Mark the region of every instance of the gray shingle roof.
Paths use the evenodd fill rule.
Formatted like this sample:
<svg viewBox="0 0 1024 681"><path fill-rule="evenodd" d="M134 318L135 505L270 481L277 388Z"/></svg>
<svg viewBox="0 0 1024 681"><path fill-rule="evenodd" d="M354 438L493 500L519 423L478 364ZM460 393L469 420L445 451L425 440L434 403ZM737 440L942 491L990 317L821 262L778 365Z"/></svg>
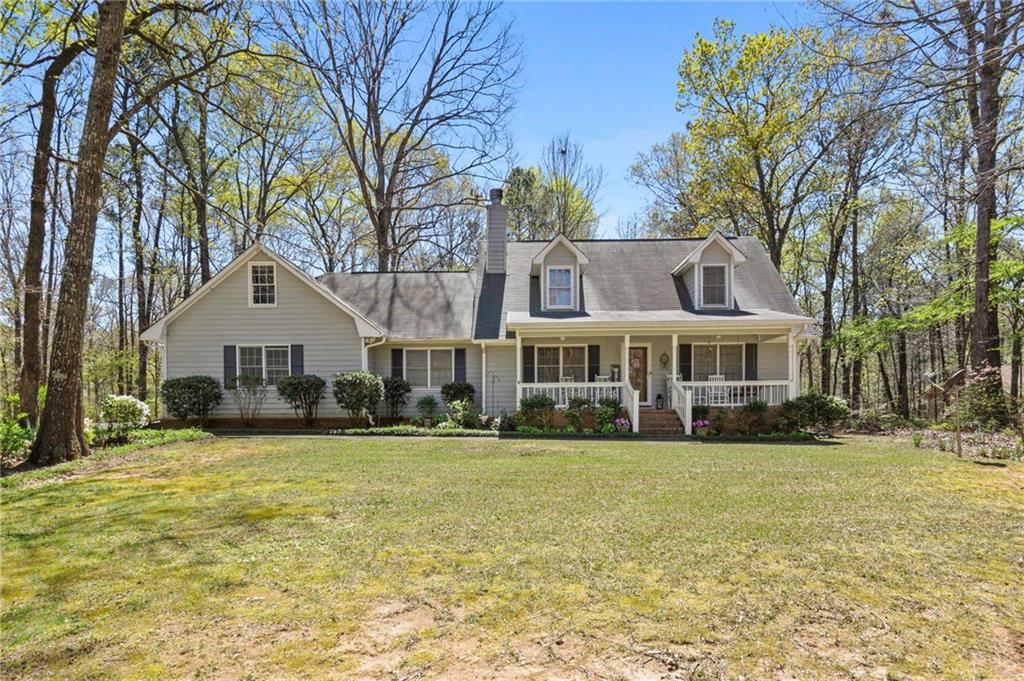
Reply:
<svg viewBox="0 0 1024 681"><path fill-rule="evenodd" d="M503 338L509 313L515 318L578 320L597 320L613 317L612 312L674 312L679 314L666 316L681 320L694 319L693 314L705 318L780 317L769 312L804 317L761 244L755 237L734 237L729 239L748 259L735 269L733 291L738 310L710 312L696 310L681 277L670 274L679 262L702 243L703 239L614 240L580 240L573 242L591 259L582 278L581 311L543 312L540 308L540 289L538 277L530 277L531 262L548 242L512 242L508 244L507 275L485 275L477 313L476 336L480 338Z"/></svg>
<svg viewBox="0 0 1024 681"><path fill-rule="evenodd" d="M786 322L805 319L761 244L753 237L734 237L729 239L748 259L735 269L733 291L738 310L696 311L682 278L670 274L678 263L701 244L703 239L623 240L581 240L573 242L591 259L582 278L581 311L541 312L539 278L529 276L533 258L547 245L546 241L508 243L506 274L486 274L478 280L476 273L351 273L323 275L318 279L342 299L387 331L389 336L404 338L506 338L506 323L510 316L516 322L550 319L576 322L641 319L672 321L735 319Z"/></svg>
<svg viewBox="0 0 1024 681"><path fill-rule="evenodd" d="M475 275L469 272L399 272L395 273L333 273L321 275L318 279L336 295L386 331L389 337L419 339L442 338L469 338L472 332L475 295Z"/></svg>

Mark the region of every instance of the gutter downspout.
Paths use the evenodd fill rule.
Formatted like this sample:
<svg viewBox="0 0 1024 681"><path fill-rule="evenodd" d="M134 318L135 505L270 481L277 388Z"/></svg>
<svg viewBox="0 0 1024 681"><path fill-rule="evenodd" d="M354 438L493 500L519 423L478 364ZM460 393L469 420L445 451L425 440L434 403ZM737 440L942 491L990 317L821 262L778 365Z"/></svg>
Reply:
<svg viewBox="0 0 1024 681"><path fill-rule="evenodd" d="M379 341L367 343L364 342L362 348L362 371L369 371L369 349L375 347L379 346L387 342L387 337L380 337Z"/></svg>

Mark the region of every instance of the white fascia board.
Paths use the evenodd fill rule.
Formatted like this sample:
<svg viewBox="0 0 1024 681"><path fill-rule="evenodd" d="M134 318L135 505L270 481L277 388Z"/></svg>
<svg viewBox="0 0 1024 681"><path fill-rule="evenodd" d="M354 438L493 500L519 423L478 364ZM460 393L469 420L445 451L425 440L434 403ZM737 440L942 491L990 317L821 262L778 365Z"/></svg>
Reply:
<svg viewBox="0 0 1024 681"><path fill-rule="evenodd" d="M703 252L711 243L716 242L723 246L730 254L733 261L734 266L746 261L746 257L737 247L716 229L693 251L684 258L672 271L672 275L677 275L689 267L698 263Z"/></svg>

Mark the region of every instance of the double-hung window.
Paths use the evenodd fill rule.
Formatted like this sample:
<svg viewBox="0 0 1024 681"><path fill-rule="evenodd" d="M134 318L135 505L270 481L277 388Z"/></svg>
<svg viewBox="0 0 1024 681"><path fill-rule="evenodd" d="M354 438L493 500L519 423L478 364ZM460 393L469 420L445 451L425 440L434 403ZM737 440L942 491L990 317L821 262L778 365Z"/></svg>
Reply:
<svg viewBox="0 0 1024 681"><path fill-rule="evenodd" d="M702 283L702 304L706 307L726 307L728 303L727 298L727 265L703 265L701 269Z"/></svg>
<svg viewBox="0 0 1024 681"><path fill-rule="evenodd" d="M569 267L548 267L547 272L547 301L546 308L551 309L571 309L573 305L573 269Z"/></svg>
<svg viewBox="0 0 1024 681"><path fill-rule="evenodd" d="M693 381L709 381L711 376L721 376L728 381L738 381L744 379L744 349L742 344L694 344L692 348L693 358Z"/></svg>
<svg viewBox="0 0 1024 681"><path fill-rule="evenodd" d="M404 349L404 376L413 388L438 388L454 380L454 351L451 347L444 349Z"/></svg>
<svg viewBox="0 0 1024 681"><path fill-rule="evenodd" d="M276 288L276 265L272 263L249 263L249 279L250 307L273 307L277 305Z"/></svg>
<svg viewBox="0 0 1024 681"><path fill-rule="evenodd" d="M572 378L573 382L586 382L586 346L537 346L535 352L536 382L541 383L558 383L564 378Z"/></svg>
<svg viewBox="0 0 1024 681"><path fill-rule="evenodd" d="M278 379L290 375L290 349L288 345L274 346L255 346L238 346L238 378L250 377L262 381L268 386L276 386Z"/></svg>

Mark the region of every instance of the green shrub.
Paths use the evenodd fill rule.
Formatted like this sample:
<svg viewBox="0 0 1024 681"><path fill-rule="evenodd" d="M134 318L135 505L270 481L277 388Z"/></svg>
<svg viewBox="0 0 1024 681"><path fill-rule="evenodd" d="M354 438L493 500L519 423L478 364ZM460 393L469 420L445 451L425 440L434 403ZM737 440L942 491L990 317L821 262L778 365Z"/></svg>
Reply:
<svg viewBox="0 0 1024 681"><path fill-rule="evenodd" d="M521 399L519 413L517 421L527 426L538 426L544 428L550 428L556 403L553 397L544 393L536 393Z"/></svg>
<svg viewBox="0 0 1024 681"><path fill-rule="evenodd" d="M568 400L568 407L565 413L566 420L569 427L577 431L581 431L585 429L593 429L597 420L596 413L592 400L588 398L575 397Z"/></svg>
<svg viewBox="0 0 1024 681"><path fill-rule="evenodd" d="M392 418L397 418L403 409L408 403L410 394L412 389L410 383L403 378L391 376L383 378L384 398L386 410L386 415Z"/></svg>
<svg viewBox="0 0 1024 681"><path fill-rule="evenodd" d="M1003 390L1001 378L998 371L989 367L984 367L979 371L970 375L965 385L960 391L960 417L962 426L967 429L989 431L996 431L1011 425L1012 419L1010 400ZM955 404L949 407L946 416L951 422L955 419Z"/></svg>
<svg viewBox="0 0 1024 681"><path fill-rule="evenodd" d="M707 420L710 414L710 408L708 405L698 404L693 404L691 410L691 415L694 420Z"/></svg>
<svg viewBox="0 0 1024 681"><path fill-rule="evenodd" d="M245 375L236 379L235 386L231 393L243 424L247 427L253 427L260 413L267 396L267 389L265 383L261 377Z"/></svg>
<svg viewBox="0 0 1024 681"><path fill-rule="evenodd" d="M448 404L449 410L449 415L447 421L443 424L446 428L469 429L479 429L481 425L480 413L475 409L472 400L454 400Z"/></svg>
<svg viewBox="0 0 1024 681"><path fill-rule="evenodd" d="M28 453L33 437L32 429L21 424L27 415L20 409L20 398L16 393L5 397L3 401L3 413L0 417L0 455L6 461L21 459Z"/></svg>
<svg viewBox="0 0 1024 681"><path fill-rule="evenodd" d="M801 428L816 432L831 433L835 426L850 416L850 410L846 403L837 397L816 392L809 392L799 396L792 401L797 414L798 421Z"/></svg>
<svg viewBox="0 0 1024 681"><path fill-rule="evenodd" d="M130 431L143 428L149 424L150 416L150 410L147 404L130 395L108 395L102 401L100 407L100 415L105 443L126 442Z"/></svg>
<svg viewBox="0 0 1024 681"><path fill-rule="evenodd" d="M438 407L438 402L435 396L431 394L427 394L422 396L417 400L416 405L417 410L422 418L427 419L432 419Z"/></svg>
<svg viewBox="0 0 1024 681"><path fill-rule="evenodd" d="M340 408L348 412L352 418L366 417L371 419L384 395L384 385L380 376L366 371L355 371L336 374L333 378L333 393Z"/></svg>
<svg viewBox="0 0 1024 681"><path fill-rule="evenodd" d="M296 415L306 427L310 427L315 424L317 417L319 404L324 395L326 388L326 381L321 377L310 374L301 374L279 378L276 386L279 397L291 406Z"/></svg>
<svg viewBox="0 0 1024 681"><path fill-rule="evenodd" d="M475 389L472 384L464 382L453 382L442 385L440 392L444 402L449 405L453 402L458 401L467 402L473 402L475 398Z"/></svg>
<svg viewBox="0 0 1024 681"><path fill-rule="evenodd" d="M201 426L205 426L213 409L221 403L223 396L220 385L214 378L204 375L192 375L188 376L167 379L162 382L160 392L166 409L173 417L185 420L191 418L196 418Z"/></svg>

